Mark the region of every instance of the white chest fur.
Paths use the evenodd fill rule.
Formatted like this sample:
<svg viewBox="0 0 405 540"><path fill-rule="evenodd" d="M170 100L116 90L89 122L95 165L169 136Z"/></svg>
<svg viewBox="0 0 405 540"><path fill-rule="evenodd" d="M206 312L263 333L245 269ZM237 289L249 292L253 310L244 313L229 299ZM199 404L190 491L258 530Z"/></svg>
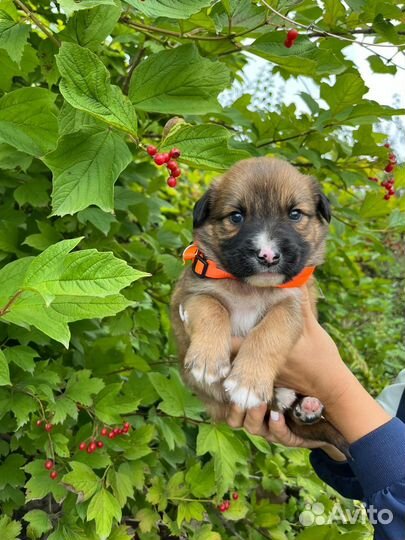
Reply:
<svg viewBox="0 0 405 540"><path fill-rule="evenodd" d="M256 326L271 307L281 301L285 296L299 294L298 289L293 289L273 291L271 295L265 290L256 290L250 294L241 296L236 295L232 297L231 302L227 297L227 302L230 313L232 332L234 336L244 337Z"/></svg>

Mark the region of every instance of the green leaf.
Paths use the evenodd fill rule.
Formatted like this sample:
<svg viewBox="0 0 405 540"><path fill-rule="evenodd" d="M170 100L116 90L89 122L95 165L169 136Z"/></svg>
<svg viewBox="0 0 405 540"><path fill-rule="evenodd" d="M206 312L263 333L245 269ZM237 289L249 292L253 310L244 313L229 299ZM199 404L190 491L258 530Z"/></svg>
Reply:
<svg viewBox="0 0 405 540"><path fill-rule="evenodd" d="M131 432L129 448L125 452L125 457L130 460L137 460L151 453L152 449L149 445L155 437L156 433L155 426L148 424L146 424L135 430Z"/></svg>
<svg viewBox="0 0 405 540"><path fill-rule="evenodd" d="M111 33L121 14L121 4L117 0L114 5L99 5L91 9L83 10L76 13L70 18L66 27L62 34L65 40L75 42L81 46L93 49L97 48L102 41Z"/></svg>
<svg viewBox="0 0 405 540"><path fill-rule="evenodd" d="M191 493L198 498L208 498L214 494L216 489L213 463L209 462L202 467L201 463L199 461L189 469L186 474L186 480L190 487Z"/></svg>
<svg viewBox="0 0 405 540"><path fill-rule="evenodd" d="M109 479L114 495L121 507L124 507L126 503L128 498L133 498L134 491L129 474L130 470L127 464L123 463L120 467L117 472L111 469L111 474L109 475Z"/></svg>
<svg viewBox="0 0 405 540"><path fill-rule="evenodd" d="M177 515L177 523L179 527L181 526L184 521L189 522L194 519L198 521L203 521L205 510L202 504L197 501L193 501L191 502L180 502L178 506Z"/></svg>
<svg viewBox="0 0 405 540"><path fill-rule="evenodd" d="M214 62L199 55L197 48L190 44L157 53L151 56L137 67L132 75L129 96L137 109L162 113L181 114L202 114L221 110L216 96L230 83L229 70L219 61Z"/></svg>
<svg viewBox="0 0 405 540"><path fill-rule="evenodd" d="M396 66L389 63L389 62L385 63L380 56L376 55L368 56L367 60L371 68L374 73L380 73L384 74L388 73L394 75L396 74L397 70Z"/></svg>
<svg viewBox="0 0 405 540"><path fill-rule="evenodd" d="M201 414L204 409L201 403L183 384L177 371L173 369L170 370L171 375L169 380L163 375L159 373L149 373L148 376L156 391L163 400L159 405L159 409L171 416L180 417L188 417L197 420L201 420Z"/></svg>
<svg viewBox="0 0 405 540"><path fill-rule="evenodd" d="M222 425L206 425L200 424L197 440L197 455L203 455L208 452L214 457L214 465L218 496L221 495L233 487L236 474L240 469L240 465L246 465L248 454L246 449L237 436L228 426Z"/></svg>
<svg viewBox="0 0 405 540"><path fill-rule="evenodd" d="M70 464L72 471L63 476L62 481L68 490L78 495L77 502L82 502L88 500L96 492L100 485L100 478L94 473L92 469L83 463L72 461Z"/></svg>
<svg viewBox="0 0 405 540"><path fill-rule="evenodd" d="M144 2L141 2L137 0L125 0L125 2L129 4L148 17L153 18L163 17L175 19L185 19L198 12L205 7L209 6L213 2L210 0L148 0Z"/></svg>
<svg viewBox="0 0 405 540"><path fill-rule="evenodd" d="M375 218L387 215L391 212L389 205L387 205L387 201L385 201L381 193L367 193L359 210L360 214L363 218Z"/></svg>
<svg viewBox="0 0 405 540"><path fill-rule="evenodd" d="M147 275L132 268L124 261L117 258L110 252L99 252L93 249L79 251L68 253L79 243L81 238L65 240L51 246L33 260L25 276L24 287L34 289L49 300L59 295L63 297L72 296L90 296L107 297L118 293L122 288L126 287L136 280Z"/></svg>
<svg viewBox="0 0 405 540"><path fill-rule="evenodd" d="M123 95L119 87L110 85L110 76L108 71L96 54L75 44L63 42L57 57L57 64L62 77L60 85L60 91L68 103L78 109L85 111L106 123L130 134L136 137L136 116L134 108L127 97Z"/></svg>
<svg viewBox="0 0 405 540"><path fill-rule="evenodd" d="M174 147L178 147L181 151L181 160L190 165L199 167L205 169L220 170L226 170L237 161L251 157L246 151L233 149L229 145L229 140L230 134L226 128L222 126L211 124L205 124L193 126L185 124L168 135L161 146L160 151L165 152Z"/></svg>
<svg viewBox="0 0 405 540"><path fill-rule="evenodd" d="M25 371L32 373L34 372L35 366L34 358L38 358L39 354L35 350L30 347L19 345L21 346L16 346L5 349L4 353L9 363L13 363Z"/></svg>
<svg viewBox="0 0 405 540"><path fill-rule="evenodd" d="M102 379L91 377L91 370L81 370L74 373L67 382L65 394L71 400L82 404L86 406L91 406L93 403L92 395L97 394L103 389L105 385Z"/></svg>
<svg viewBox="0 0 405 540"><path fill-rule="evenodd" d="M348 107L357 103L368 90L359 74L357 73L346 73L337 77L335 84L330 86L325 83L321 84L321 98L325 100L328 104L331 112L335 115Z"/></svg>
<svg viewBox="0 0 405 540"><path fill-rule="evenodd" d="M8 516L4 515L0 517L0 526L1 536L2 540L18 540L21 530L21 524L16 521L11 520Z"/></svg>
<svg viewBox="0 0 405 540"><path fill-rule="evenodd" d="M114 0L81 0L78 3L77 0L60 0L58 2L65 13L69 16L74 12L80 10L85 10L89 9L94 8L100 5L114 5Z"/></svg>
<svg viewBox="0 0 405 540"><path fill-rule="evenodd" d="M16 488L24 485L25 481L25 475L22 467L26 461L24 457L16 453L14 453L7 456L0 466L0 489L2 490L8 485Z"/></svg>
<svg viewBox="0 0 405 540"><path fill-rule="evenodd" d="M0 386L9 385L11 385L9 370L7 358L2 350L0 350Z"/></svg>
<svg viewBox="0 0 405 540"><path fill-rule="evenodd" d="M7 143L19 150L38 157L53 149L56 145L57 137L57 122L55 113L54 102L56 95L44 88L20 88L5 95L0 100L0 141Z"/></svg>
<svg viewBox="0 0 405 540"><path fill-rule="evenodd" d="M24 468L25 471L31 475L31 477L25 485L26 491L26 502L34 500L42 499L50 493L59 504L67 496L67 491L58 480L52 480L49 475L49 471L44 468L45 460L35 460L27 464Z"/></svg>
<svg viewBox="0 0 405 540"><path fill-rule="evenodd" d="M110 230L113 223L117 223L116 217L111 214L104 212L98 208L90 207L78 213L77 217L80 223L90 223L96 228L102 232L106 237Z"/></svg>
<svg viewBox="0 0 405 540"><path fill-rule="evenodd" d="M103 488L95 494L91 500L87 510L87 521L95 520L96 530L97 535L103 540L107 538L111 531L114 519L120 522L121 518L121 508L118 502L110 492Z"/></svg>
<svg viewBox="0 0 405 540"><path fill-rule="evenodd" d="M114 185L119 175L128 165L132 159L131 153L122 138L116 133L108 129L87 128L82 131L66 135L61 138L55 151L47 155L44 161L53 173L53 184L52 201L53 215L60 215L73 214L93 204L106 211L112 212L114 207Z"/></svg>
<svg viewBox="0 0 405 540"><path fill-rule="evenodd" d="M41 510L31 510L23 516L24 521L28 522L27 531L28 536L33 539L37 539L41 538L43 534L51 530L52 528L52 523L47 513Z"/></svg>
<svg viewBox="0 0 405 540"><path fill-rule="evenodd" d="M28 37L30 30L30 25L24 24L16 23L11 16L10 16L5 12L0 10L0 48L6 50L11 59L19 65L21 61L23 53Z"/></svg>
<svg viewBox="0 0 405 540"><path fill-rule="evenodd" d="M17 188L14 192L14 197L18 204L21 206L28 203L33 207L43 207L48 206L49 198L50 183L48 179L40 177L38 178L30 178L28 182L26 182ZM39 228L46 229L43 221ZM57 235L56 231L53 232ZM48 224L49 227L52 227Z"/></svg>
<svg viewBox="0 0 405 540"><path fill-rule="evenodd" d="M76 403L66 396L62 395L62 396L57 398L54 403L49 404L48 408L52 416L52 423L54 424L63 423L69 415L73 420L77 420L78 412Z"/></svg>
<svg viewBox="0 0 405 540"><path fill-rule="evenodd" d="M0 168L5 170L10 169L14 169L18 168L25 171L30 165L32 161L32 157L24 153L17 150L11 146L4 143L0 143ZM19 188L13 193L15 194Z"/></svg>
<svg viewBox="0 0 405 540"><path fill-rule="evenodd" d="M37 402L31 396L17 392L12 395L9 406L10 410L14 413L17 423L17 429L24 425L29 421L31 414L37 410L38 406Z"/></svg>
<svg viewBox="0 0 405 540"><path fill-rule="evenodd" d="M119 423L121 420L121 415L135 412L137 409L140 401L135 397L131 397L120 395L122 383L115 383L107 386L98 395L95 401L94 407L94 411L97 417L104 423L109 424Z"/></svg>
<svg viewBox="0 0 405 540"><path fill-rule="evenodd" d="M136 513L135 518L139 523L139 527L141 532L146 533L151 532L153 528L157 526L157 524L160 520L160 515L155 511L150 508L143 508Z"/></svg>

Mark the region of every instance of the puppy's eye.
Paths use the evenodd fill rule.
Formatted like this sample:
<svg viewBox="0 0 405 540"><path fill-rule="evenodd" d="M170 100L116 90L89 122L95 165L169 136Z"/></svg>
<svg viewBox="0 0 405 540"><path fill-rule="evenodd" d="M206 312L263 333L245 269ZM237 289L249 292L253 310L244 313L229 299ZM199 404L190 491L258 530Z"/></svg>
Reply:
<svg viewBox="0 0 405 540"><path fill-rule="evenodd" d="M244 216L239 212L233 212L229 217L230 221L234 224L239 224L243 223L244 219Z"/></svg>
<svg viewBox="0 0 405 540"><path fill-rule="evenodd" d="M302 214L301 210L297 209L294 209L290 211L289 215L289 219L297 222L301 220L303 214Z"/></svg>

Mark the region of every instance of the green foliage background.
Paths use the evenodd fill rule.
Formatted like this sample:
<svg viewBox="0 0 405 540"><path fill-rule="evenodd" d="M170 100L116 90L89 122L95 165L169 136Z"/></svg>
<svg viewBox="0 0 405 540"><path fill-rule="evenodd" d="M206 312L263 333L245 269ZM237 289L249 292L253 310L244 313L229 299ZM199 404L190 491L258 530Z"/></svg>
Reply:
<svg viewBox="0 0 405 540"><path fill-rule="evenodd" d="M322 502L328 512L337 500L349 510L358 504L342 500L313 474L305 450L281 448L207 421L200 403L179 380L168 312L171 288L182 269L180 254L191 239L191 208L208 182L236 161L249 156L274 155L290 161L321 180L334 208L327 262L317 273L324 296L320 306L322 320L340 347L345 360L373 393L377 393L404 364L403 324L405 201L405 168L399 164L395 173L398 196L386 202L383 189L367 177L382 177L387 158L386 136L375 129L377 121L405 113L366 99L367 88L355 64L344 55L353 38L403 48L405 37L403 6L395 1L346 0L347 8L340 0L259 2L243 0L62 0L55 2L0 0L0 490L0 535L3 540L48 538L54 540L189 538L195 540L326 538L368 539L372 537L368 524L333 524L302 529L298 517L307 502ZM252 96L247 93L225 108L216 97L240 78L248 53L269 60L269 69L286 79L306 75L320 87L321 101L302 91L307 113L268 97L272 109L251 107ZM178 145L183 176L178 190L167 189L163 172L154 165L144 149L151 142L166 150ZM118 427L125 420L133 425L129 434L109 441L93 455L78 451L79 442L100 436L102 426ZM385 48L369 47L371 69L377 73L396 74L395 57L388 62ZM300 36L293 48L284 48L285 31L293 25L285 16L299 24ZM236 489L241 495L226 514L218 512L216 505ZM59 478L52 481L44 467L45 458L55 459ZM185 120L163 135L164 124L174 115ZM49 435L36 420L53 422Z"/></svg>

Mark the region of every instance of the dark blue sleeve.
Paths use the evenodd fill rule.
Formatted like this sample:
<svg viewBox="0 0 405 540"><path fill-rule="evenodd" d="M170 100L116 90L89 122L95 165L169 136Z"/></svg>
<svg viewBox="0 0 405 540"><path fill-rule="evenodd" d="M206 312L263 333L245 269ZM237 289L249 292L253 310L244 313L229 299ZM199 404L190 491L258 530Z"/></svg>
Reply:
<svg viewBox="0 0 405 540"><path fill-rule="evenodd" d="M362 487L364 494L363 499L366 504L369 518L375 529L375 540L405 540L405 424L397 418L393 418L389 422L352 444L350 450L353 459L350 462L350 467Z"/></svg>
<svg viewBox="0 0 405 540"><path fill-rule="evenodd" d="M405 424L397 418L393 418L389 422L352 444L350 448L352 459L347 462L337 462L331 459L322 450L314 450L311 455L311 462L317 474L327 483L345 497L363 500L366 504L369 519L374 527L376 540L405 540Z"/></svg>

